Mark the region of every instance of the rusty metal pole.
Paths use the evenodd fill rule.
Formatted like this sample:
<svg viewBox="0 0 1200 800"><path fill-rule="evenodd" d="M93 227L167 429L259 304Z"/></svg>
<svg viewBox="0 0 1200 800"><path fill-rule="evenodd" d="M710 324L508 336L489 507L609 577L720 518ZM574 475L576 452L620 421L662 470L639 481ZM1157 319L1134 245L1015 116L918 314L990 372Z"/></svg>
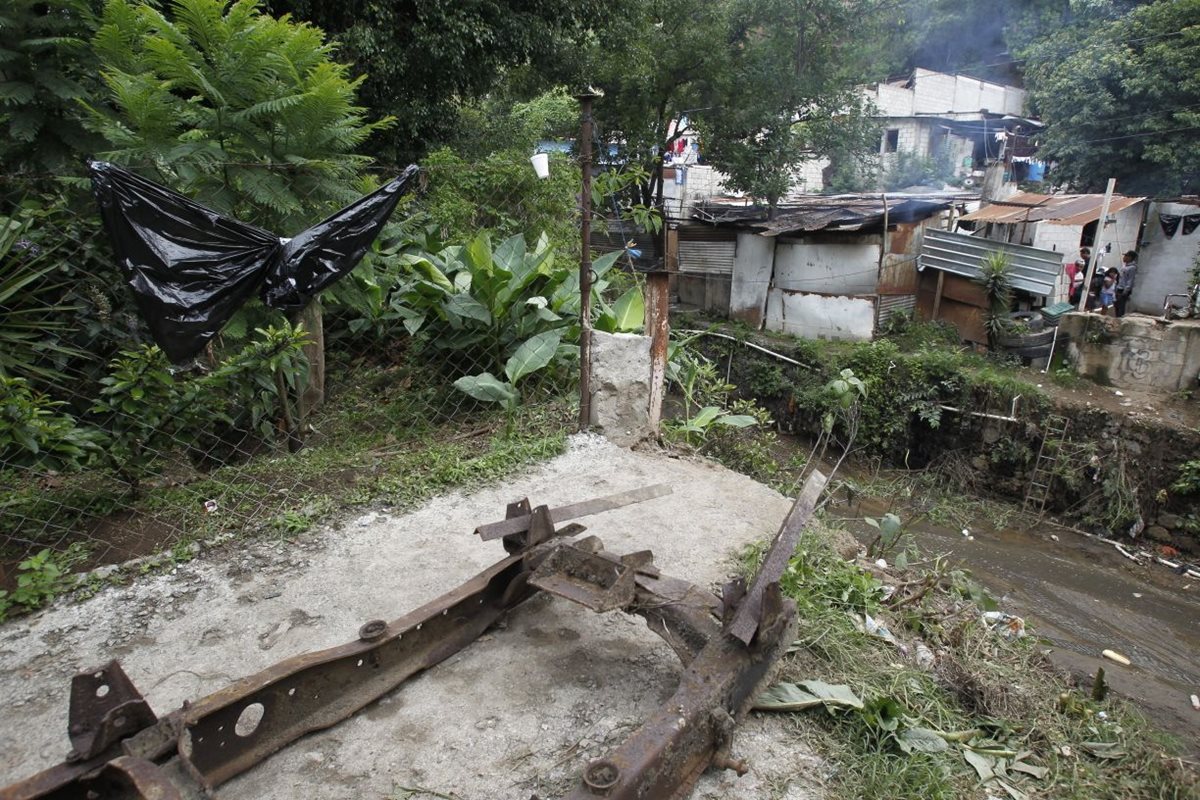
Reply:
<svg viewBox="0 0 1200 800"><path fill-rule="evenodd" d="M647 275L646 334L651 337L648 418L650 428L657 437L660 427L669 338L669 297L670 259L667 218L664 200L664 161L665 151L660 150L658 157L656 203L661 216L662 225L656 244L662 262Z"/></svg>
<svg viewBox="0 0 1200 800"><path fill-rule="evenodd" d="M581 127L579 153L581 172L581 247L579 280L581 305L580 312L580 407L579 428L582 432L590 427L591 400L590 393L591 308L592 266L590 252L591 219L592 147L593 129L592 106L596 94L585 92L576 96L580 103L581 111Z"/></svg>

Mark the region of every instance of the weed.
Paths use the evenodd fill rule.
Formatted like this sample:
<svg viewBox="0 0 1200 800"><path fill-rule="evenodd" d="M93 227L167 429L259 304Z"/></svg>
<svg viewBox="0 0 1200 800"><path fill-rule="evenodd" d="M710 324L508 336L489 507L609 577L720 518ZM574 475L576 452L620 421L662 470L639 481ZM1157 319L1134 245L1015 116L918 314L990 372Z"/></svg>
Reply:
<svg viewBox="0 0 1200 800"><path fill-rule="evenodd" d="M780 584L799 607L797 642L781 668L781 680L843 685L863 701L861 710L828 714L813 710L792 716L793 730L825 758L832 772L829 798L953 798L977 796L981 784L991 795L1039 796L1077 800L1183 800L1194 796L1200 784L1172 753L1176 744L1153 733L1144 719L1118 699L1096 702L1071 687L1050 667L1034 637L1004 639L980 621L980 604L988 601L968 577L937 558L896 574L897 592L884 601L879 579L837 556L827 544L834 532L816 524L803 539ZM865 633L855 618L864 613L890 628L897 642ZM898 644L911 654L920 647L937 653L934 665L923 667L908 661ZM752 570L763 550L754 546L741 555L742 570Z"/></svg>
<svg viewBox="0 0 1200 800"><path fill-rule="evenodd" d="M5 619L9 611L16 608L26 612L42 607L71 586L74 581L70 574L70 567L87 558L87 549L77 542L61 554L45 549L19 563L16 588L10 593L0 589L0 621Z"/></svg>

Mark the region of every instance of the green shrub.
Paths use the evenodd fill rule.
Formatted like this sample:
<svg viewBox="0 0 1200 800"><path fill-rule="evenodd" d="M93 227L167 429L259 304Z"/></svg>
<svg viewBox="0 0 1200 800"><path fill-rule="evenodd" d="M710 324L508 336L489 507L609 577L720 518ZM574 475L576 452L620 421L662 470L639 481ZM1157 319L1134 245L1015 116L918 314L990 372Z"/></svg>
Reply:
<svg viewBox="0 0 1200 800"><path fill-rule="evenodd" d="M75 469L86 463L97 451L96 432L79 427L75 418L58 410L64 405L32 390L25 379L0 376L0 466L58 470Z"/></svg>

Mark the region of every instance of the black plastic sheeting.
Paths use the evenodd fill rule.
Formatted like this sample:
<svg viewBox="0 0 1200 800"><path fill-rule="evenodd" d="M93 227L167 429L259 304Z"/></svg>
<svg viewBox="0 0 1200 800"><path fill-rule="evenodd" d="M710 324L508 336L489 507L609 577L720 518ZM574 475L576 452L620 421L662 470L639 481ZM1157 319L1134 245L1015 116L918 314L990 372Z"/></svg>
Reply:
<svg viewBox="0 0 1200 800"><path fill-rule="evenodd" d="M94 191L121 270L155 341L174 363L195 357L234 314L256 291L268 306L290 312L303 309L312 298L355 267L387 221L418 168L410 165L394 180L288 240L211 210L169 189L112 164L94 161L89 163Z"/></svg>

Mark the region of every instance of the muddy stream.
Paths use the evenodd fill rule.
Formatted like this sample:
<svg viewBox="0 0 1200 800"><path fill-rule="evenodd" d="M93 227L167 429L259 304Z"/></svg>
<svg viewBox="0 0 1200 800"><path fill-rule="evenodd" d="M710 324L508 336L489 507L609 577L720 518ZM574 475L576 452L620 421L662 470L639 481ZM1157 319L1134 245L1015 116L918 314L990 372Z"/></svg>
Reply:
<svg viewBox="0 0 1200 800"><path fill-rule="evenodd" d="M1193 756L1200 755L1200 712L1192 708L1189 695L1200 694L1200 580L1190 579L1159 565L1142 566L1129 561L1106 542L1046 523L1033 523L1029 530L996 529L981 520L969 527L971 541L961 531L918 521L908 528L923 552L948 555L950 560L968 569L1006 611L1025 617L1050 650L1053 663L1090 683L1090 678L1101 665L1113 690L1137 703L1155 724L1177 735ZM1105 648L1119 652L1133 662L1127 668L1100 656ZM846 521L864 541L872 529ZM876 515L883 511L863 501L859 514Z"/></svg>

